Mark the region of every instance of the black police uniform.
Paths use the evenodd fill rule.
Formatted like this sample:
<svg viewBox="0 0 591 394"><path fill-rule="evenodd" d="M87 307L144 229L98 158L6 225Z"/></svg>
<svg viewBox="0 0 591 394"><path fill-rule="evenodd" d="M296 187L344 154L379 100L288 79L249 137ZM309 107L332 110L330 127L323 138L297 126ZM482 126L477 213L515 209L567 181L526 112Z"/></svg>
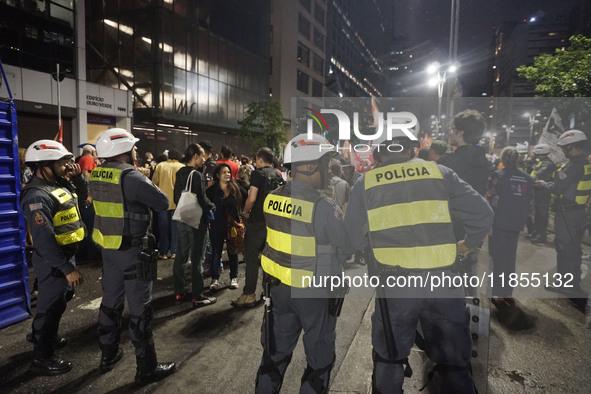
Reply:
<svg viewBox="0 0 591 394"><path fill-rule="evenodd" d="M100 230L102 189L97 177L102 168L123 170L124 174L119 181L122 192L125 215L122 240L119 249L102 248L103 270L102 282L103 296L99 314L99 345L102 351L101 369L105 372L113 368L114 364L121 358L121 351L118 347L121 316L126 298L128 305L130 318L129 325L129 336L136 350L138 373L135 380L140 382L158 367L154 345L151 324L153 313L151 305L152 281L142 278L140 272L141 262L139 257L142 250L141 239L146 235L149 223L149 209L159 211L168 209L168 197L161 191L146 177L130 165L115 161L109 161L94 169L90 179L90 189L97 214L97 222L95 222L95 242L97 226Z"/></svg>
<svg viewBox="0 0 591 394"><path fill-rule="evenodd" d="M532 177L512 166L493 172L490 177L487 198L495 214L492 234L489 238L489 249L494 265L494 273L497 279L502 272L507 279L511 273L515 273L516 256L519 234L525 225L531 209L533 182ZM492 289L493 296L506 297L512 297L512 287L507 285L504 288L498 285Z"/></svg>
<svg viewBox="0 0 591 394"><path fill-rule="evenodd" d="M534 191L534 196L535 212L534 225L537 235L533 242L546 242L546 233L549 217L549 212L551 197L550 191L544 188L536 188ZM540 160L533 169L531 176L538 180L542 180L548 182L552 182L556 168L555 163L549 158L547 157Z"/></svg>
<svg viewBox="0 0 591 394"><path fill-rule="evenodd" d="M311 277L315 275L320 278L341 273L345 254L352 252L342 217L342 212L335 202L320 195L318 191L308 184L299 182L288 182L287 184L269 193L265 202L265 218L268 228L265 246L262 256L262 265L265 273L276 278L278 285L271 287L271 301L272 313L270 335L273 340L267 341L263 328L261 339L264 348L266 342L273 345L263 357L257 375L255 393L276 393L280 390L284 374L291 360L292 354L302 330L307 366L301 380L300 393L326 392L335 356L335 338L336 316L330 313L330 295L324 287L316 288L302 287L302 279L299 275L305 272ZM313 244L303 252L298 243Z"/></svg>
<svg viewBox="0 0 591 394"><path fill-rule="evenodd" d="M76 244L83 239L85 231L79 215L76 196L73 192L74 186L68 182L50 183L36 176L26 185L21 198L21 208L31 232L34 250L32 259L39 285L36 314L32 324L32 339L34 346L32 369L40 373L53 374L63 372L71 368L70 363L58 360L54 363L48 363L53 357L61 317L66 308L66 303L73 297L73 290L65 276L73 272L76 267L75 256ZM76 220L67 225L74 235L59 241L56 237L60 220L54 218L57 213L69 211L63 204L70 204L69 213L64 215L64 223ZM73 179L82 187L87 183L85 178L79 176ZM74 214L78 214L78 220L75 219Z"/></svg>
<svg viewBox="0 0 591 394"><path fill-rule="evenodd" d="M583 227L586 221L586 216L584 210L586 199L577 189L580 182L586 174L585 167L588 163L585 155L582 154L571 158L565 166L557 172L553 183L546 183L544 187L556 196L555 233L555 247L557 254L557 273L561 274L563 284L567 281L574 287L571 289L560 286L550 286L549 290L557 290L574 295L580 294L580 288L582 253L581 243L584 231ZM572 281L569 281L570 277L566 274L572 274ZM556 280L555 284L560 285Z"/></svg>

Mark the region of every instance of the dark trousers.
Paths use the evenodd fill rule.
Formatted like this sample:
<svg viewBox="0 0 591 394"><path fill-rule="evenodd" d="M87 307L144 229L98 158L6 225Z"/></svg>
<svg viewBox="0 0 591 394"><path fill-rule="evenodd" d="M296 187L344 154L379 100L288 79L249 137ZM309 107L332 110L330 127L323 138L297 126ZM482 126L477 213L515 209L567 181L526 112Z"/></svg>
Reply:
<svg viewBox="0 0 591 394"><path fill-rule="evenodd" d="M157 212L158 218L159 233L158 246L160 255L165 255L169 252L172 254L176 254L177 248L177 221L171 220L175 210L167 210Z"/></svg>
<svg viewBox="0 0 591 394"><path fill-rule="evenodd" d="M261 222L251 223L247 223L244 245L244 250L243 255L246 266L245 271L245 285L243 290L243 294L255 294L258 278L259 268L261 264L260 259L260 255L265 246L266 238L266 226L265 222Z"/></svg>
<svg viewBox="0 0 591 394"><path fill-rule="evenodd" d="M182 222L178 222L178 248L173 267L173 271L175 294L183 294L185 291L185 282L184 267L190 256L191 260L192 295L195 299L202 294L204 286L203 283L203 263L205 248L205 244L208 237L207 223L202 222L199 228L196 229Z"/></svg>
<svg viewBox="0 0 591 394"><path fill-rule="evenodd" d="M546 231L548 223L549 217L549 212L551 196L548 193L536 190L534 193L535 213L534 222L535 226L535 230L540 237L546 238Z"/></svg>
<svg viewBox="0 0 591 394"><path fill-rule="evenodd" d="M223 250L223 246L226 239L226 229L217 227L216 228L212 227L209 231L209 236L212 247L212 266L211 264L212 279L216 280L220 278L222 265L221 259ZM230 272L230 279L237 278L238 274L238 255L228 253Z"/></svg>
<svg viewBox="0 0 591 394"><path fill-rule="evenodd" d="M255 393L279 393L285 372L290 362L293 351L297 344L300 334L304 330L303 341L307 363L307 367L302 378L300 393L319 393L328 388L331 369L335 358L336 318L328 314L329 298L302 298L292 297L291 287L283 284L271 288L272 310L272 321L271 325L272 339L272 349L270 357L264 355L257 376ZM261 342L265 346L265 332L263 323Z"/></svg>
<svg viewBox="0 0 591 394"><path fill-rule="evenodd" d="M86 208L82 203L79 206L81 218L87 229L87 235L80 243L78 247L77 254L77 258L81 260L91 259L99 256L100 252L93 242L92 235L94 225L95 213L94 207L92 204Z"/></svg>
<svg viewBox="0 0 591 394"><path fill-rule="evenodd" d="M466 307L463 288L456 289L439 289L442 298L428 298L418 299L393 297L386 300L397 352L397 360L390 360L384 332L384 328L379 301L375 303L375 311L372 317L372 344L375 353L373 379L374 393L401 393L404 379L404 367L402 363L392 363L407 358L415 340L417 324L420 321L425 341L426 353L431 360L442 368L440 372L441 384L440 393L474 393L474 386L468 367L471 355L471 340L469 328L469 313Z"/></svg>
<svg viewBox="0 0 591 394"><path fill-rule="evenodd" d="M509 279L509 275L516 272L516 254L518 245L519 231L509 231L493 227L493 235L489 237L489 252L493 260L495 280L493 282L492 295L496 297L511 297L513 288L508 285ZM500 274L504 274L504 288L500 286Z"/></svg>
<svg viewBox="0 0 591 394"><path fill-rule="evenodd" d="M583 209L576 208L569 210L558 210L555 215L555 247L557 254L557 272L561 274L563 283L569 279L563 275L569 273L573 275L573 280L567 284L574 286L575 290L579 289L581 276L582 250L581 246L583 234L583 226L586 221L586 216Z"/></svg>
<svg viewBox="0 0 591 394"><path fill-rule="evenodd" d="M62 316L66 308L66 295L71 288L67 280L62 272L44 263L42 257L35 251L33 258L33 265L38 281L38 289L37 308L35 316L32 323L32 331L35 345L33 355L36 359L47 359L52 357L54 351L53 342L58 333L59 325Z"/></svg>
<svg viewBox="0 0 591 394"><path fill-rule="evenodd" d="M102 250L103 268L102 283L103 297L99 312L99 345L102 351L112 353L118 346L121 317L126 299L129 310L129 336L136 349L136 356L141 357L151 356L154 352L154 347L151 323L153 315L151 304L152 282L136 278L136 265L140 251L140 247L131 247L126 250Z"/></svg>

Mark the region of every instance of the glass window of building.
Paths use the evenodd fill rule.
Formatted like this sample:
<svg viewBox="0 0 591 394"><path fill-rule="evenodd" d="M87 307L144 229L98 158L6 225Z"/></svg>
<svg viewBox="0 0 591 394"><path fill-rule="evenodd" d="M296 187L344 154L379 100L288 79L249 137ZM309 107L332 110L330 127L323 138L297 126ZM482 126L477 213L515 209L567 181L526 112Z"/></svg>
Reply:
<svg viewBox="0 0 591 394"><path fill-rule="evenodd" d="M318 29L314 28L314 34L313 41L315 46L323 50L324 52L325 38L324 34L319 31Z"/></svg>
<svg viewBox="0 0 591 394"><path fill-rule="evenodd" d="M325 10L319 3L315 2L314 16L316 20L317 21L323 26L324 26L325 14Z"/></svg>
<svg viewBox="0 0 591 394"><path fill-rule="evenodd" d="M303 36L309 39L310 37L311 23L305 17L300 14L298 16L298 32Z"/></svg>
<svg viewBox="0 0 591 394"><path fill-rule="evenodd" d="M297 90L298 90L304 93L308 94L309 90L309 76L301 71L299 69L297 72Z"/></svg>
<svg viewBox="0 0 591 394"><path fill-rule="evenodd" d="M308 11L311 12L311 0L299 0L300 4Z"/></svg>
<svg viewBox="0 0 591 394"><path fill-rule="evenodd" d="M313 56L312 68L320 75L324 75L324 59L318 55L314 53Z"/></svg>
<svg viewBox="0 0 591 394"><path fill-rule="evenodd" d="M314 79L312 81L312 96L315 97L322 97L323 95L323 84L320 82Z"/></svg>
<svg viewBox="0 0 591 394"><path fill-rule="evenodd" d="M302 63L309 67L310 63L309 61L310 59L310 52L309 48L304 45L300 42L298 42L297 53L297 58L298 62Z"/></svg>

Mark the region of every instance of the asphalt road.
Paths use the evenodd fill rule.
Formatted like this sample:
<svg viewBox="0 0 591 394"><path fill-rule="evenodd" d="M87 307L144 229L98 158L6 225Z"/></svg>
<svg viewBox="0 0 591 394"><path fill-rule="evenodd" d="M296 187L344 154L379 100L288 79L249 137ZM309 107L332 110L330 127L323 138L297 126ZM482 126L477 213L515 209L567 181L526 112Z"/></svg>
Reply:
<svg viewBox="0 0 591 394"><path fill-rule="evenodd" d="M159 261L159 280L154 284L153 304L155 311L154 334L159 360L178 362L178 371L164 381L141 387L134 386L135 360L132 346L124 329L121 341L126 355L111 373L100 374L98 368L100 357L96 332L101 293L100 284L100 261L81 265L86 281L69 304L60 327L60 333L68 338L69 346L57 352L64 358L73 362L74 368L70 373L54 377L37 377L27 373L32 347L24 338L30 327L31 319L1 330L0 335L0 392L57 392L114 393L141 392L216 393L220 392L237 393L254 392L254 381L261 357L260 332L262 321L262 306L239 311L230 306L230 299L239 295L240 290L224 289L216 293L218 303L193 310L190 303L176 304L172 292L172 260ZM533 293L516 289L517 304L524 314L507 315L493 309L490 327L488 360L480 377L490 393L590 393L591 331L584 326L584 315L570 300L541 298L554 296L546 292ZM371 356L370 319L374 302L356 292L347 299L337 326L337 357L332 375L331 393L370 393L371 373ZM554 272L555 254L552 245L534 246L522 237L518 252L518 272ZM299 343L285 378L282 393L298 393L299 382L306 365L303 347ZM414 348L410 360L415 375L405 382L405 392L415 393L424 385L428 370L425 354ZM363 274L365 267L350 264L347 269L348 275ZM227 269L221 277L229 284ZM243 285L243 264L238 278ZM426 392L437 392L430 385ZM123 327L128 324L124 313ZM590 284L587 276L585 286Z"/></svg>

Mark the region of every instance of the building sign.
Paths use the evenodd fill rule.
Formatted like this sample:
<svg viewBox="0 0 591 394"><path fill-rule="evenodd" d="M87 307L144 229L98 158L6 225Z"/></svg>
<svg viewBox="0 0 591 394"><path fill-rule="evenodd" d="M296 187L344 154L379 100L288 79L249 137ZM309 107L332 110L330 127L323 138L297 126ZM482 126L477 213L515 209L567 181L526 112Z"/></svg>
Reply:
<svg viewBox="0 0 591 394"><path fill-rule="evenodd" d="M128 92L123 90L108 87L92 83L86 83L86 93L82 104L86 110L90 113L117 116L128 116Z"/></svg>

